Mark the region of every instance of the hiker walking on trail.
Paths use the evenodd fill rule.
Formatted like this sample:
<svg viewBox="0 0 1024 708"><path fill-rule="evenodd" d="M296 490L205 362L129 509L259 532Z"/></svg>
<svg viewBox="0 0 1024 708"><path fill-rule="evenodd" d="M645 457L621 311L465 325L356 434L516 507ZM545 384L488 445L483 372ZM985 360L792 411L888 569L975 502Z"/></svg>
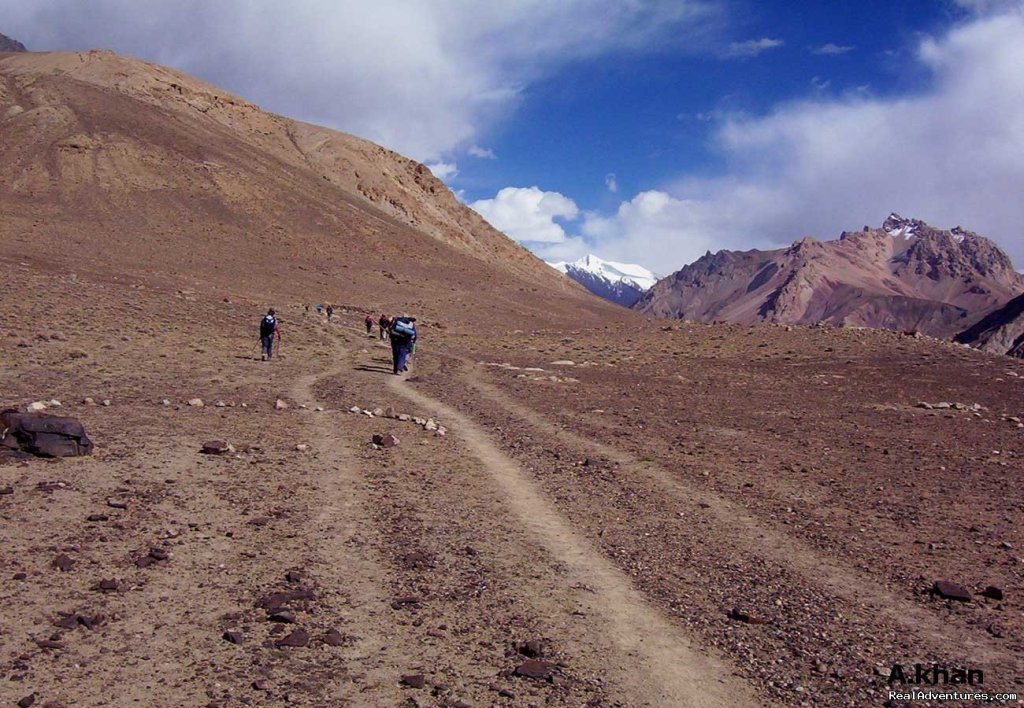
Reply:
<svg viewBox="0 0 1024 708"><path fill-rule="evenodd" d="M389 331L393 356L393 371L395 375L408 370L408 358L414 350L417 337L417 331L415 325L416 318L405 316L401 316L392 320Z"/></svg>
<svg viewBox="0 0 1024 708"><path fill-rule="evenodd" d="M378 323L380 330L379 336L380 340L384 340L388 335L389 329L392 323L391 319L383 314L379 317Z"/></svg>
<svg viewBox="0 0 1024 708"><path fill-rule="evenodd" d="M327 305L326 310L327 318L328 322L331 322L333 317L334 310L332 305Z"/></svg>
<svg viewBox="0 0 1024 708"><path fill-rule="evenodd" d="M372 335L372 329L374 324L374 320L371 314L367 314L365 318L365 322L366 332L368 336Z"/></svg>
<svg viewBox="0 0 1024 708"><path fill-rule="evenodd" d="M260 326L260 338L262 351L261 360L266 361L272 358L273 347L275 336L279 343L281 338L278 320L277 321L275 310L271 308L261 321Z"/></svg>

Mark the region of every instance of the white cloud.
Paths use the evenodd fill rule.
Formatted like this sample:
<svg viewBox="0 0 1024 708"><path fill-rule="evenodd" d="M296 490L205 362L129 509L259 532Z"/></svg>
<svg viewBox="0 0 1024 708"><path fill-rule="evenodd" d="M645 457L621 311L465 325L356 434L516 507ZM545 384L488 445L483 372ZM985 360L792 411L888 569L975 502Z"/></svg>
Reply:
<svg viewBox="0 0 1024 708"><path fill-rule="evenodd" d="M853 50L854 46L843 46L832 43L828 43L821 46L812 48L811 53L819 55L839 55L847 53Z"/></svg>
<svg viewBox="0 0 1024 708"><path fill-rule="evenodd" d="M492 149L484 148L474 145L468 149L468 153L472 156L482 159L496 159L496 155Z"/></svg>
<svg viewBox="0 0 1024 708"><path fill-rule="evenodd" d="M953 5L976 15L986 15L1004 12L1014 10L1021 10L1024 6L1023 0L951 0Z"/></svg>
<svg viewBox="0 0 1024 708"><path fill-rule="evenodd" d="M759 55L766 51L784 46L784 40L764 37L763 38L731 43L724 52L724 56L730 58L745 58L754 57Z"/></svg>
<svg viewBox="0 0 1024 708"><path fill-rule="evenodd" d="M624 51L644 52L669 45L691 51L720 20L722 0L512 0L494 3L465 0L414 2L403 0L314 0L254 3L249 0L89 0L0 0L3 30L36 50L106 48L173 66L236 93L272 111L361 135L421 161L435 161L468 144L515 108L523 87L570 61Z"/></svg>
<svg viewBox="0 0 1024 708"><path fill-rule="evenodd" d="M447 182L458 174L458 169L457 164L440 161L439 162L426 164L426 167L432 172L434 176L443 181Z"/></svg>
<svg viewBox="0 0 1024 708"><path fill-rule="evenodd" d="M495 198L476 201L469 205L496 228L512 238L523 243L561 243L567 239L565 229L554 219L573 220L579 216L579 210L574 201L557 192L543 191L534 186L526 188L507 187L500 190Z"/></svg>
<svg viewBox="0 0 1024 708"><path fill-rule="evenodd" d="M608 191L613 193L617 193L619 188L616 177L615 173L608 173L605 177L605 184Z"/></svg>
<svg viewBox="0 0 1024 708"><path fill-rule="evenodd" d="M660 192L645 192L624 203L613 216L587 215L580 230L601 256L642 263L663 272L692 261L707 249L777 247L808 234L833 239L842 230L878 224L891 209L947 229L958 224L994 238L1006 249L1018 268L1024 266L1024 203L1019 193L1024 180L1024 46L1024 13L978 19L953 29L943 37L920 41L916 57L934 76L929 88L911 96L881 99L855 92L837 99L809 100L781 106L764 118L728 118L718 131L717 142L728 164L727 176L716 179L683 178Z"/></svg>

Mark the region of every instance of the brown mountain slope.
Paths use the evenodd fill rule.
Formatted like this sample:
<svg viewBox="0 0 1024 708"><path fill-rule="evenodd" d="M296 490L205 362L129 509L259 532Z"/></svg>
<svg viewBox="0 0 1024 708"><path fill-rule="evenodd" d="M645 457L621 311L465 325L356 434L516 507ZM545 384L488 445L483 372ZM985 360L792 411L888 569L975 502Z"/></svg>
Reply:
<svg viewBox="0 0 1024 708"><path fill-rule="evenodd" d="M958 334L955 340L988 352L1024 358L1024 295L1019 295L1001 308L992 312L973 326Z"/></svg>
<svg viewBox="0 0 1024 708"><path fill-rule="evenodd" d="M26 52L26 47L21 42L0 33L0 53Z"/></svg>
<svg viewBox="0 0 1024 708"><path fill-rule="evenodd" d="M501 300L500 311L540 313L560 306L567 316L578 308L600 318L610 311L467 209L423 165L355 137L263 112L252 104L175 71L102 51L83 53L16 54L0 58L0 113L4 138L0 151L0 203L5 211L0 249L13 255L30 251L68 268L140 273L220 283L231 294L274 291L292 297L344 301L356 293L375 293L381 307L410 307L437 317L455 307L485 311ZM321 292L311 292L299 272L312 269L320 274ZM461 293L443 308L430 307L440 293ZM464 293L486 287L489 298L465 298ZM265 272L276 273L271 288L265 280Z"/></svg>
<svg viewBox="0 0 1024 708"><path fill-rule="evenodd" d="M944 337L955 333L1024 290L1024 278L1014 270L1007 256L990 240L959 228L943 232L917 220L906 220L893 213L880 228L842 234L840 240L823 242L808 237L785 249L773 251L721 252L707 255L655 285L635 307L641 311L662 316L702 321L767 322L809 325L819 323L918 331Z"/></svg>

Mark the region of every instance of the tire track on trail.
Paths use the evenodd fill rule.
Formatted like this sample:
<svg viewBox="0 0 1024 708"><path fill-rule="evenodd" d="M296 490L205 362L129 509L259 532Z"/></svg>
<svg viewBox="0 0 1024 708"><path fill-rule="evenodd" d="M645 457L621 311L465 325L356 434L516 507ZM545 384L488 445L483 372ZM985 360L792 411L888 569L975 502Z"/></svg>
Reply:
<svg viewBox="0 0 1024 708"><path fill-rule="evenodd" d="M542 494L528 474L494 444L480 425L455 409L408 386L401 378L390 378L387 387L416 406L449 423L449 435L463 441L491 481L500 489L502 500L530 536L565 566L568 583L591 588L589 630L595 644L610 642L611 655L606 658L609 683L626 693L629 704L696 706L763 705L750 686L736 676L733 668L725 660L696 648L688 637L644 598L621 571L575 532L571 525Z"/></svg>
<svg viewBox="0 0 1024 708"><path fill-rule="evenodd" d="M528 426L560 440L572 448L605 458L641 476L664 497L676 500L682 508L698 505L710 514L719 534L733 539L739 547L752 556L766 559L797 574L810 584L825 588L827 596L839 598L868 622L879 615L901 627L903 631L938 650L947 650L952 641L958 653L968 655L974 662L985 662L994 667L1006 664L1007 650L977 631L951 625L937 614L822 555L800 540L792 537L760 521L720 495L690 485L656 463L643 461L611 445L574 433L552 422L492 384L482 380L471 362L460 360L466 365L463 379L470 388Z"/></svg>
<svg viewBox="0 0 1024 708"><path fill-rule="evenodd" d="M322 561L315 574L322 585L342 590L347 599L343 607L328 610L342 616L343 625L352 642L340 651L344 665L343 676L359 686L339 687L333 698L345 704L349 701L397 704L404 698L398 677L424 660L424 649L407 627L396 622L390 613L391 594L388 562L380 555L373 543L374 522L369 513L371 505L366 483L352 452L338 432L338 418L348 412L302 410L301 414L306 420L304 427L312 431L316 457L303 465L317 478L321 492L315 499L315 515L310 522L317 556ZM348 351L336 346L337 363L329 369L307 374L297 379L290 390L294 400L320 405L315 392L317 383L340 375L350 367Z"/></svg>

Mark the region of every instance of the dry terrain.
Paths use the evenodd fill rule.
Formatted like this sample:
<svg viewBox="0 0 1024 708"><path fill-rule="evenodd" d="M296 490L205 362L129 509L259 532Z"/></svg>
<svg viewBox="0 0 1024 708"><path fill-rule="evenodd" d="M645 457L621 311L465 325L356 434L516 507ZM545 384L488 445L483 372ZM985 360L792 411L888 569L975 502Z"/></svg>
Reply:
<svg viewBox="0 0 1024 708"><path fill-rule="evenodd" d="M323 705L881 705L892 664L939 663L985 670L985 690L1024 692L1024 498L1024 363L925 338L853 329L688 324L643 317L595 299L476 218L418 164L351 136L290 122L175 72L103 53L0 55L0 408L56 399L50 411L79 417L97 447L92 457L56 460L3 455L0 465L0 703L40 706ZM409 375L390 375L388 346L363 330L363 316L382 311L418 315L421 337ZM271 363L257 358L257 324L269 305L281 315L283 348ZM936 580L959 583L971 594L967 603L930 594ZM209 440L232 445L226 455L201 454ZM334 303L333 323L306 306ZM375 447L373 437L391 434L399 444Z"/></svg>
<svg viewBox="0 0 1024 708"><path fill-rule="evenodd" d="M1022 463L1024 432L1003 416L1019 416L1024 370L1020 363L929 340L852 330L662 324L640 319L593 328L492 331L457 320L443 331L426 326L409 376L388 374L388 347L363 332L361 310L340 313L332 324L296 303L280 303L285 341L280 360L259 362L253 342L261 307L217 297L58 274L4 260L2 370L7 405L55 398L85 422L98 448L92 459L10 461L0 467L4 539L1 697L71 705L396 704L718 705L763 704L863 705L880 702L889 665L919 661L982 667L990 690L1021 690ZM933 581L949 579L975 592L998 585L1006 599L957 603L929 595ZM531 639L551 666L550 680L514 676ZM447 430L443 437L408 421L348 412L354 406L432 418ZM212 457L198 451L211 438L231 442L237 453ZM980 411L917 408L919 401L980 404ZM308 647L277 646L297 628L309 634ZM269 621L267 606L285 605L293 622ZM376 449L373 433L394 433L398 447ZM401 677L421 674L423 688L404 686ZM74 562L66 572L53 565L62 554ZM240 645L223 639L228 630L242 633Z"/></svg>

